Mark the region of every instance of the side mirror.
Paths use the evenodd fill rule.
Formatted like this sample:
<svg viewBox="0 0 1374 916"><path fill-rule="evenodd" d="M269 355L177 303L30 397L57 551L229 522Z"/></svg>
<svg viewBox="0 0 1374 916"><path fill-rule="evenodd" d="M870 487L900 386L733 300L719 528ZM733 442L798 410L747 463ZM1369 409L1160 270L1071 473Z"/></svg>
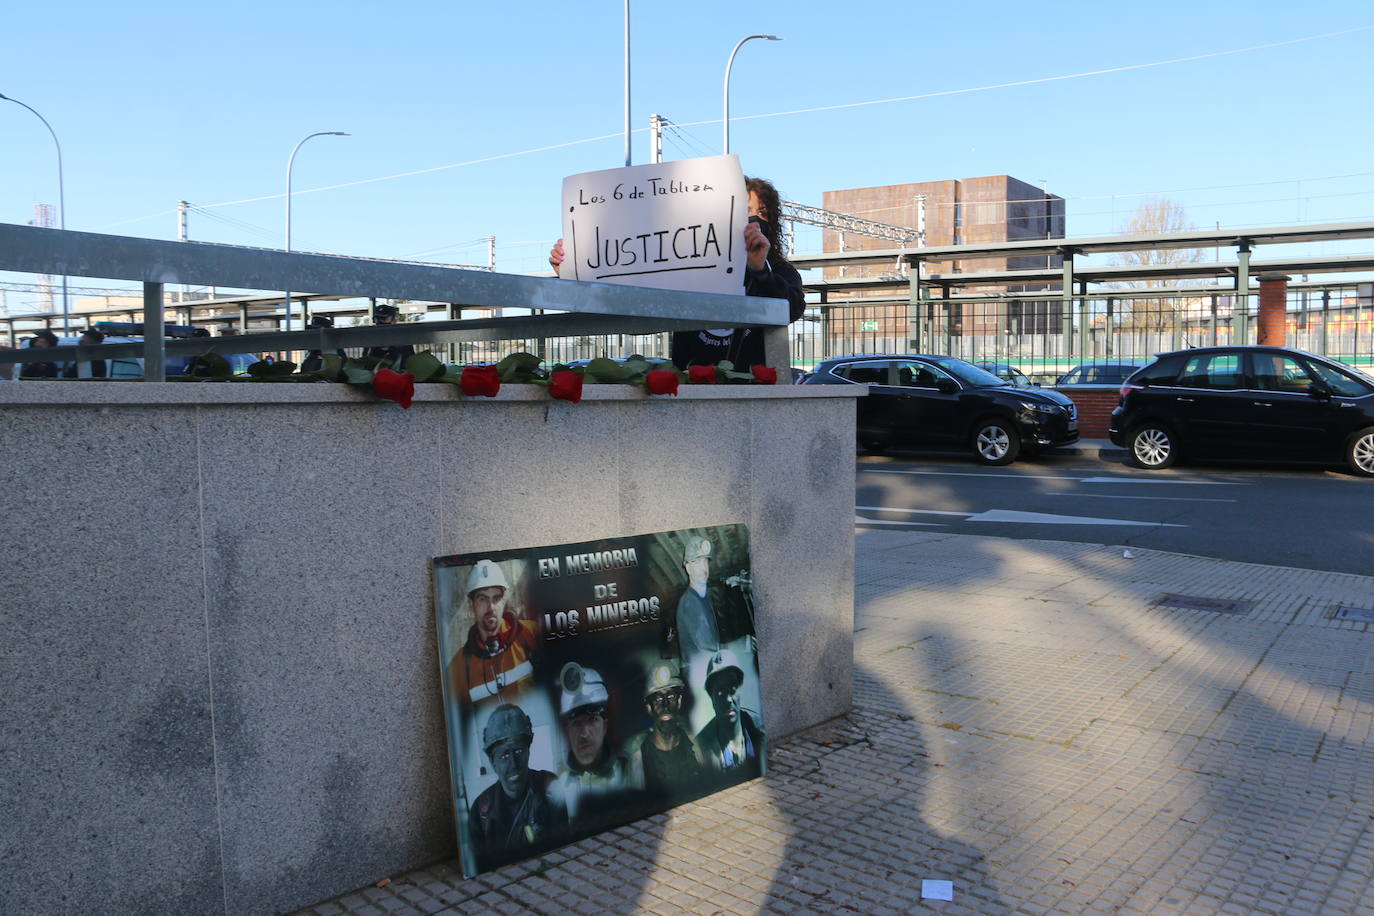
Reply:
<svg viewBox="0 0 1374 916"><path fill-rule="evenodd" d="M1330 400L1332 396L1332 391L1326 383L1321 381L1315 381L1308 386L1308 392L1310 396L1322 401Z"/></svg>
<svg viewBox="0 0 1374 916"><path fill-rule="evenodd" d="M959 392L959 387L957 383L950 379L942 379L937 382L937 390L943 394L953 394Z"/></svg>

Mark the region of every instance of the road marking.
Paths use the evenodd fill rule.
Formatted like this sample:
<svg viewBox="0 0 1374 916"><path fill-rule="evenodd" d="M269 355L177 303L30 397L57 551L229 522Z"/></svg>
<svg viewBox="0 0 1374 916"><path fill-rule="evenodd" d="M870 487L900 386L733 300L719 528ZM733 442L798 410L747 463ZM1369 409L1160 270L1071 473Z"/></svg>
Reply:
<svg viewBox="0 0 1374 916"><path fill-rule="evenodd" d="M931 514L966 517L974 513L959 511L910 509L878 506L856 506L855 509L861 511L883 511L898 512L912 514Z"/></svg>
<svg viewBox="0 0 1374 916"><path fill-rule="evenodd" d="M1124 526L1137 525L1175 527L1190 527L1186 525L1146 521L1107 519L1028 512L1017 510L994 509L977 513L942 510L927 510L872 506L855 506L856 511L880 511L910 514L931 514L963 517L965 521L1002 522L1015 522L1049 524L1112 525ZM917 523L904 523L892 522L892 524L921 524Z"/></svg>
<svg viewBox="0 0 1374 916"><path fill-rule="evenodd" d="M864 518L864 517L855 515L855 525L877 525L910 526L935 527L941 526L937 523L910 522L904 521L894 521Z"/></svg>
<svg viewBox="0 0 1374 916"><path fill-rule="evenodd" d="M1132 500L1157 500L1203 502L1220 502L1233 503L1238 501L1234 499L1186 497L1150 496L1135 496L1100 494L1072 493L1047 493L1039 495L1078 498L1098 498Z"/></svg>
<svg viewBox="0 0 1374 916"><path fill-rule="evenodd" d="M915 476L953 476L976 477L999 477L1021 479L1073 480L1078 478L1069 477L1058 475L1039 475L957 472L929 471L913 471L858 468L859 473L893 474Z"/></svg>
<svg viewBox="0 0 1374 916"><path fill-rule="evenodd" d="M1251 486L1255 484L1244 483L1201 480L1095 476L1091 477L1077 477L1066 475L1045 475L963 472L894 470L857 468L857 473L891 474L913 476L953 476L987 478L1006 478L1024 480L1064 480L1088 483L1167 484L1190 485L1238 486Z"/></svg>
<svg viewBox="0 0 1374 916"><path fill-rule="evenodd" d="M1122 477L1089 477L1078 479L1086 483L1115 483L1148 484L1208 485L1223 486L1251 486L1255 484L1204 480L1185 480L1150 478Z"/></svg>
<svg viewBox="0 0 1374 916"><path fill-rule="evenodd" d="M971 522L989 522L1038 524L1121 526L1190 527L1186 525L1157 522L1056 515L1010 510L997 509L970 516L966 521Z"/></svg>

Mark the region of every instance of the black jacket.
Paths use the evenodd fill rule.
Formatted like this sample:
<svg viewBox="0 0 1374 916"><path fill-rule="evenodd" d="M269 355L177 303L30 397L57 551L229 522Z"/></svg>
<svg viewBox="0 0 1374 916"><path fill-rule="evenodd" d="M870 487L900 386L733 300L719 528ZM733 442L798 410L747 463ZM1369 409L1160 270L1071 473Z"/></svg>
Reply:
<svg viewBox="0 0 1374 916"><path fill-rule="evenodd" d="M736 329L723 335L704 330L674 332L671 343L671 359L678 368L684 369L689 365L713 365L725 360L732 362L736 371L748 371L751 366L764 363L763 335L760 329ZM787 260L779 259L775 265L770 259L768 272L760 274L746 273L744 286L746 295L787 299L789 303L789 323L798 320L805 310L805 296L799 272ZM773 367L784 373L788 367Z"/></svg>

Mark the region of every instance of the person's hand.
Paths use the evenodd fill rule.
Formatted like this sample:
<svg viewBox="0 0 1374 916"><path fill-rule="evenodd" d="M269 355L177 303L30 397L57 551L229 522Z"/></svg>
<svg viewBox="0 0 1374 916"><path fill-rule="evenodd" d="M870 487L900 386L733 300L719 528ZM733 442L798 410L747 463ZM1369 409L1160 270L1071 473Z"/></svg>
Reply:
<svg viewBox="0 0 1374 916"><path fill-rule="evenodd" d="M748 269L756 272L764 270L767 263L767 259L771 246L767 238L759 228L757 224L751 222L746 224L744 230L744 241L747 258Z"/></svg>
<svg viewBox="0 0 1374 916"><path fill-rule="evenodd" d="M560 266L565 257L563 239L559 238L555 243L550 252L549 259L549 264L557 275L560 271Z"/></svg>

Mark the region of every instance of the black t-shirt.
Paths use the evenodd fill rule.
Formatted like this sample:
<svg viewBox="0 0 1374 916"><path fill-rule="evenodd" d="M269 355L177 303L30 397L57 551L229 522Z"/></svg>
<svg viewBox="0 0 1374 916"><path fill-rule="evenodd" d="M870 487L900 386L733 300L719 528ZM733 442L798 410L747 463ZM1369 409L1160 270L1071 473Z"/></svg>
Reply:
<svg viewBox="0 0 1374 916"><path fill-rule="evenodd" d="M765 364L762 330L717 328L673 333L670 352L672 360L679 369L686 369L688 365L714 365L724 360L729 360L737 371L748 371L751 366ZM795 322L805 311L805 295L799 271L785 260L780 259L776 264L770 261L767 270L760 273L746 272L744 286L746 295L787 299L789 303L789 322ZM774 367L783 370L787 367Z"/></svg>

